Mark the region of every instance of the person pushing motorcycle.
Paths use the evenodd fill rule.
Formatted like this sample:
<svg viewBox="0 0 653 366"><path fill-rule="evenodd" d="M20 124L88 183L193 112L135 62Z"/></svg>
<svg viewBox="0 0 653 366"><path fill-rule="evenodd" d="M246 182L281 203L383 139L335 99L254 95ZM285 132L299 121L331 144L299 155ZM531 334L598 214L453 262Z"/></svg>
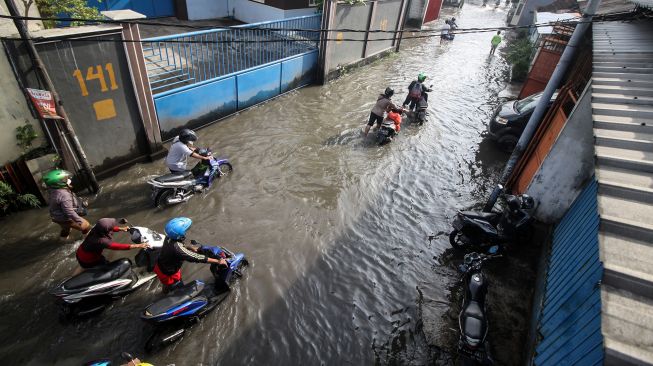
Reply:
<svg viewBox="0 0 653 366"><path fill-rule="evenodd" d="M414 110L416 106L422 97L427 103L428 99L428 94L426 94L432 90L425 86L424 83L426 79L426 75L423 73L419 73L417 80L413 80L408 87L409 92L405 100L402 105L403 108L410 104L410 111Z"/></svg>
<svg viewBox="0 0 653 366"><path fill-rule="evenodd" d="M104 249L115 250L123 250L149 248L149 244L146 242L138 244L128 244L118 243L113 241L113 233L118 232L128 232L129 226L119 226L119 223L123 225L127 223L125 219L105 218L101 218L96 223L76 251L76 258L80 266L73 275L77 275L87 269L109 263L102 253Z"/></svg>
<svg viewBox="0 0 653 366"><path fill-rule="evenodd" d="M394 111L401 111L401 108L397 107L391 100L391 98L394 94L394 90L388 86L384 92L378 96L377 101L370 114L369 120L365 128L364 136L367 136L371 127L376 123L378 128L383 121L385 112Z"/></svg>
<svg viewBox="0 0 653 366"><path fill-rule="evenodd" d="M65 170L59 169L55 169L45 174L43 178L44 183L48 189L49 197L49 211L52 222L56 223L61 227L60 236L63 239L68 239L71 229L79 230L84 235L88 233L91 228L90 223L80 216L85 216L87 211L85 203L75 195L72 190L71 173Z"/></svg>
<svg viewBox="0 0 653 366"><path fill-rule="evenodd" d="M203 156L198 153L197 148L193 147L193 143L198 139L194 131L187 129L183 129L178 136L174 139L172 144L166 157L165 162L171 173L178 173L187 171L188 156L201 160L210 160L211 156Z"/></svg>
<svg viewBox="0 0 653 366"><path fill-rule="evenodd" d="M175 287L183 286L181 268L184 261L200 263L215 263L222 266L229 266L224 258L215 259L197 252L202 247L188 247L184 245L186 234L192 224L192 219L184 217L178 217L172 219L166 224L165 229L166 238L164 242L155 266L154 271L164 287L164 293Z"/></svg>

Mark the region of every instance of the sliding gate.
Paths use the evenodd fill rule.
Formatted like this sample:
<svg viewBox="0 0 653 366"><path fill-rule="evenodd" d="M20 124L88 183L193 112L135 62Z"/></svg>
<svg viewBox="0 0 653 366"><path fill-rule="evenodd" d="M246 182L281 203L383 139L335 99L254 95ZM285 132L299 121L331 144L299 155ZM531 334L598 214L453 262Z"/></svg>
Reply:
<svg viewBox="0 0 653 366"><path fill-rule="evenodd" d="M309 84L314 80L317 69L319 32L321 15L312 15L275 21L249 24L240 26L144 39L143 52L163 140L172 138L182 128L196 128L207 124L293 89Z"/></svg>

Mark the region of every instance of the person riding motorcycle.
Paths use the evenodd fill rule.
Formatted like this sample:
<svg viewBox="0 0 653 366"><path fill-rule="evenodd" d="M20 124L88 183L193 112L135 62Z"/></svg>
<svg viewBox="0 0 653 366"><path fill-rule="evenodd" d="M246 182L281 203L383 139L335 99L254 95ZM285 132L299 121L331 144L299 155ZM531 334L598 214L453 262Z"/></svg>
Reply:
<svg viewBox="0 0 653 366"><path fill-rule="evenodd" d="M367 136L371 127L376 123L378 128L383 121L384 115L387 112L392 111L396 111L401 110L391 101L391 97L394 95L394 91L391 87L387 87L384 92L378 96L377 101L370 114L369 120L366 127L365 126L364 136Z"/></svg>
<svg viewBox="0 0 653 366"><path fill-rule="evenodd" d="M71 229L79 230L82 234L87 234L91 228L90 223L82 217L86 215L86 204L73 193L71 180L72 174L66 170L56 169L46 173L43 177L43 181L48 189L49 197L49 211L52 222L58 224L61 228L60 237L64 239L68 239Z"/></svg>
<svg viewBox="0 0 653 366"><path fill-rule="evenodd" d="M193 146L194 141L197 141L197 136L194 131L187 129L183 129L177 137L173 141L165 160L167 166L172 173L185 172L187 169L188 156L201 160L210 160L211 156L203 156L199 154Z"/></svg>
<svg viewBox="0 0 653 366"><path fill-rule="evenodd" d="M130 228L126 226L119 226L119 224L125 224L126 220L122 219L108 218L102 218L98 220L82 243L78 248L76 252L76 258L80 266L75 274L78 274L87 269L108 263L107 259L102 255L103 249L118 250L124 250L146 248L150 247L147 242L139 244L129 244L117 243L113 241L113 233L118 232L127 232Z"/></svg>
<svg viewBox="0 0 653 366"><path fill-rule="evenodd" d="M224 266L228 265L224 258L217 259L209 257L198 252L201 247L188 247L184 245L186 234L192 224L192 219L184 217L179 217L171 219L166 225L165 228L166 239L165 239L155 266L154 271L164 287L164 293L174 287L183 286L181 268L184 261L200 263L215 263Z"/></svg>
<svg viewBox="0 0 653 366"><path fill-rule="evenodd" d="M402 105L403 108L410 104L410 110L414 110L416 106L422 97L426 101L428 101L428 96L427 92L432 91L423 84L426 79L426 75L423 73L419 73L417 80L413 80L410 84L408 88L409 92L405 100Z"/></svg>

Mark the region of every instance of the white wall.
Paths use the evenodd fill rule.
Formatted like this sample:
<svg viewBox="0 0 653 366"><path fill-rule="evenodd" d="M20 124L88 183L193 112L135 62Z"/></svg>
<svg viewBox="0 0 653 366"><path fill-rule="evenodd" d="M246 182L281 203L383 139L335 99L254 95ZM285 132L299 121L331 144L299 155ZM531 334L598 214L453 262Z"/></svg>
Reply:
<svg viewBox="0 0 653 366"><path fill-rule="evenodd" d="M224 0L217 1L215 0L186 0L188 16L188 20L195 20L212 19L221 18L229 16L230 9L229 8L228 1Z"/></svg>
<svg viewBox="0 0 653 366"><path fill-rule="evenodd" d="M0 50L0 90L2 90L2 98L0 98L0 163L2 165L15 160L21 156L23 152L17 144L15 127L21 126L27 123L31 124L39 136L33 143L32 147L37 147L45 144L44 134L40 126L39 121L33 118L25 97L16 80L4 50Z"/></svg>
<svg viewBox="0 0 653 366"><path fill-rule="evenodd" d="M248 23L252 23L282 19L307 15L312 15L316 13L316 8L295 9L287 10L280 9L249 0L229 0L229 13L235 17L235 19Z"/></svg>
<svg viewBox="0 0 653 366"><path fill-rule="evenodd" d="M23 152L17 144L15 128L27 123L31 124L34 128L39 137L33 141L33 147L37 147L45 144L44 134L41 128L39 121L33 118L24 94L17 82L10 63L4 50L0 48L0 89L2 92L2 98L0 98L0 163L2 165L15 160L21 156ZM18 33L12 20L6 19L0 19L0 35L5 36L11 36ZM30 21L28 24L30 30L36 30L43 29L42 23L38 21ZM4 15L9 15L4 0L0 4L0 13ZM30 16L38 17L40 15L34 4L30 9ZM24 13L24 8L21 1L16 1L19 12Z"/></svg>
<svg viewBox="0 0 653 366"><path fill-rule="evenodd" d="M13 20L9 19L0 19L0 35L5 36L13 35L18 33L15 27ZM30 20L28 23L28 27L30 31L40 30L44 28L41 21ZM34 17L41 17L35 4L31 4L33 5L30 7L29 16ZM5 2L1 0L0 5L0 14L5 15L9 15ZM24 6L20 0L16 0L15 3L18 10L21 15L24 15Z"/></svg>
<svg viewBox="0 0 653 366"><path fill-rule="evenodd" d="M532 179L527 191L538 203L534 216L539 220L548 223L555 223L562 217L578 195L583 189L587 181L594 173L594 142L591 100L591 82L586 88L568 119L546 158Z"/></svg>

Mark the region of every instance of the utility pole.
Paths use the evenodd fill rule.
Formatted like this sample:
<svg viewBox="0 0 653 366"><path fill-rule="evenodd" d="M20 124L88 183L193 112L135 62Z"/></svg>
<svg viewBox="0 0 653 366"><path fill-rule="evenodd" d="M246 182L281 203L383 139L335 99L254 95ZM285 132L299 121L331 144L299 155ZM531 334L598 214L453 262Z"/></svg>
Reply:
<svg viewBox="0 0 653 366"><path fill-rule="evenodd" d="M510 177L515 167L530 143L542 120L548 108L548 103L564 77L569 66L573 60L582 38L589 27L601 0L590 0L580 21L576 26L568 44L565 48L561 57L541 96L537 105L529 119L525 128L505 167L501 177L499 183L492 193L485 206L483 211L490 212L500 194L502 193L503 187Z"/></svg>
<svg viewBox="0 0 653 366"><path fill-rule="evenodd" d="M35 47L25 23L25 22L18 18L21 17L13 0L5 0L8 10L21 37L27 47L27 51L39 77L45 84L47 90L51 92L55 103L56 112L62 119L64 133L70 141L73 152L79 161L81 166L80 170L90 192L95 193L100 189L95 176L88 162L86 155L81 146L67 115L60 98Z"/></svg>

